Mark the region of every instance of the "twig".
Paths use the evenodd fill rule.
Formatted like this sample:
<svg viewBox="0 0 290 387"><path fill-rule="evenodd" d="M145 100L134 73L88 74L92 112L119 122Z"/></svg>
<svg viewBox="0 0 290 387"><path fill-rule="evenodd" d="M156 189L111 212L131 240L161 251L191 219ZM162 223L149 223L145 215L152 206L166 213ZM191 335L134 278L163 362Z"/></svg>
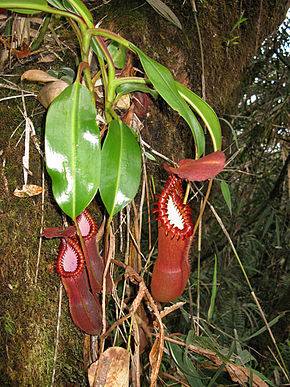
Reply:
<svg viewBox="0 0 290 387"><path fill-rule="evenodd" d="M200 308L200 264L201 250L201 246L202 226L202 217L200 217L200 219L198 231L198 246L197 250L198 258L198 274L197 293L197 324L196 333L198 337L199 335L199 328ZM200 204L201 210L202 212L203 204L203 199L202 199Z"/></svg>
<svg viewBox="0 0 290 387"><path fill-rule="evenodd" d="M185 302L177 302L177 303L172 305L168 307L165 307L164 310L163 309L160 313L161 320L162 319L166 316L174 311L179 309L180 308L187 303Z"/></svg>
<svg viewBox="0 0 290 387"><path fill-rule="evenodd" d="M42 160L42 190L41 209L41 217L40 234L38 251L36 267L34 284L35 283L36 285L37 282L39 269L40 259L41 249L42 245L42 241L43 237L42 237L44 221L44 202L45 196L44 192L45 188L44 181L45 181L44 176L44 163Z"/></svg>
<svg viewBox="0 0 290 387"><path fill-rule="evenodd" d="M60 324L62 305L62 298L63 286L61 281L60 279L59 294L58 314L57 321L56 334L55 345L54 354L53 365L51 381L51 387L53 387L55 382L56 363L57 359L58 348L59 340L60 328Z"/></svg>
<svg viewBox="0 0 290 387"><path fill-rule="evenodd" d="M269 346L267 346L270 352L280 368L284 374L284 375L286 378L289 383L289 378L284 369L273 352Z"/></svg>
<svg viewBox="0 0 290 387"><path fill-rule="evenodd" d="M134 369L133 367L131 368L135 370L135 375L134 381L135 381L134 385L137 387L141 387L140 380L140 340L139 327L137 322L135 318L133 318L133 325L134 345L134 353L132 361L132 365L134 365Z"/></svg>
<svg viewBox="0 0 290 387"><path fill-rule="evenodd" d="M13 99L16 98L29 97L31 96L35 97L37 95L34 93L29 93L31 94L20 95L5 97L0 99L0 102L7 100Z"/></svg>
<svg viewBox="0 0 290 387"><path fill-rule="evenodd" d="M160 377L164 377L172 380L183 386L188 387L190 387L190 385L184 382L176 377L173 376L173 375L163 372L161 374L160 372Z"/></svg>
<svg viewBox="0 0 290 387"><path fill-rule="evenodd" d="M192 6L193 9L195 22L198 34L199 44L200 48L201 64L201 75L202 93L202 97L205 101L206 99L206 92L205 75L204 56L202 38L197 16L197 10L195 2L195 0L191 0Z"/></svg>
<svg viewBox="0 0 290 387"><path fill-rule="evenodd" d="M110 263L113 257L113 254L115 246L115 238L112 231L111 227L110 225L109 238L109 250L105 267L103 277L103 284L102 303L103 323L103 328L101 341L100 348L100 353L102 353L104 349L105 338L103 340L103 336L106 331L107 324L106 319L106 277L109 269Z"/></svg>
<svg viewBox="0 0 290 387"><path fill-rule="evenodd" d="M143 145L147 148L154 154L170 163L171 165L172 161L172 160L169 159L169 158L162 154L156 151L147 143L141 138L141 135L140 137L140 141L141 145Z"/></svg>
<svg viewBox="0 0 290 387"><path fill-rule="evenodd" d="M147 210L148 220L148 249L150 252L152 243L151 236L151 218L150 207L149 188L147 174L146 165L146 161L145 157L144 152L142 152L143 170L145 183L146 189Z"/></svg>

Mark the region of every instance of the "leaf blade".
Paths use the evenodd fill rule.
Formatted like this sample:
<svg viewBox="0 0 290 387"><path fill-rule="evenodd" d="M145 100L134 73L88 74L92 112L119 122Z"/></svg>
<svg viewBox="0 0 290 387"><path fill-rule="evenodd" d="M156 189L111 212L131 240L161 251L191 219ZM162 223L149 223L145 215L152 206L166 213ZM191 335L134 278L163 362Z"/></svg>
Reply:
<svg viewBox="0 0 290 387"><path fill-rule="evenodd" d="M1 7L7 9L9 9L15 12L27 14L38 13L42 11L48 11L49 7L47 5L47 1L45 0L1 0Z"/></svg>
<svg viewBox="0 0 290 387"><path fill-rule="evenodd" d="M46 163L48 172L51 177L53 186L53 193L56 200L61 209L74 220L88 205L95 195L99 186L101 161L100 152L100 138L99 129L95 121L96 111L89 92L87 88L78 83L74 83L73 85L69 86L54 100L49 109L47 114L45 140ZM59 123L62 123L62 131L59 130Z"/></svg>
<svg viewBox="0 0 290 387"><path fill-rule="evenodd" d="M100 193L103 201L110 216L114 215L127 205L135 196L139 187L141 171L141 153L139 145L136 140L136 136L129 127L119 120L113 120L110 124L107 136L104 143L102 151L102 165L101 172Z"/></svg>
<svg viewBox="0 0 290 387"><path fill-rule="evenodd" d="M182 30L182 26L178 18L174 13L165 3L160 0L146 0L152 7L155 11L167 20L173 24L178 28Z"/></svg>
<svg viewBox="0 0 290 387"><path fill-rule="evenodd" d="M184 118L190 127L194 138L197 150L196 155L198 159L203 154L205 146L205 140L204 133L198 121L192 111L184 100L177 91L176 84L169 70L165 67L149 57L133 44L130 44L131 49L138 54L143 67L147 75L154 87L165 101Z"/></svg>
<svg viewBox="0 0 290 387"><path fill-rule="evenodd" d="M215 152L216 151L221 149L221 130L218 118L213 110L204 100L187 88L176 81L175 84L179 93L184 99L188 103L189 103L202 119L207 127L211 136Z"/></svg>
<svg viewBox="0 0 290 387"><path fill-rule="evenodd" d="M230 213L231 214L232 214L232 210L231 197L230 190L228 185L223 179L220 184L221 188L221 191L225 201L229 209Z"/></svg>

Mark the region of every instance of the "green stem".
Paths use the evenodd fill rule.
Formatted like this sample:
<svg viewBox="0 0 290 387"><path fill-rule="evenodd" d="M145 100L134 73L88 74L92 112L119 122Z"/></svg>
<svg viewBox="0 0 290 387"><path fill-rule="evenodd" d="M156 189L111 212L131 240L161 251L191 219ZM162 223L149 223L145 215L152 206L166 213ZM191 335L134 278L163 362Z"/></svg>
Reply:
<svg viewBox="0 0 290 387"><path fill-rule="evenodd" d="M104 262L106 265L108 255L109 247L109 240L110 230L110 226L112 219L112 215L110 215L107 222L105 235L104 246Z"/></svg>
<svg viewBox="0 0 290 387"><path fill-rule="evenodd" d="M23 9L32 10L49 13L58 15L73 19L79 23L80 24L85 25L85 23L84 19L80 16L76 14L66 11L50 7L46 5L34 4L36 5L30 6L25 6L25 5L22 0L18 2L20 3L13 4L13 10L14 8L17 12L17 9ZM5 8L9 8L11 7L7 7ZM3 7L2 3L1 6Z"/></svg>
<svg viewBox="0 0 290 387"><path fill-rule="evenodd" d="M90 33L90 36L103 36L113 40L123 45L129 49L131 49L130 45L131 46L135 46L133 44L128 41L117 34L114 33L108 30L100 28L92 28L88 29L88 33Z"/></svg>
<svg viewBox="0 0 290 387"><path fill-rule="evenodd" d="M92 28L94 25L92 20L93 20L92 16L89 11L82 2L73 0L67 0L75 9L81 16L89 28Z"/></svg>
<svg viewBox="0 0 290 387"><path fill-rule="evenodd" d="M115 88L121 85L121 84L128 83L136 83L145 85L149 84L151 85L151 84L150 80L144 78L136 77L124 77L120 78L115 78L112 82L112 86Z"/></svg>

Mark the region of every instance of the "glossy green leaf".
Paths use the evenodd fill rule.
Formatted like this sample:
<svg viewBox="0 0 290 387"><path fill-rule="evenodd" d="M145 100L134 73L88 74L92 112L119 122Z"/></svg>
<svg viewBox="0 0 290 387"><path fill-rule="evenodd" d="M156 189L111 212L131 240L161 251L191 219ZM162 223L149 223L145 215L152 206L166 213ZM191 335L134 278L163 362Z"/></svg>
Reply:
<svg viewBox="0 0 290 387"><path fill-rule="evenodd" d="M16 12L21 13L27 14L38 13L42 11L47 11L50 9L47 5L47 1L45 0L1 0L0 4L1 8L9 9Z"/></svg>
<svg viewBox="0 0 290 387"><path fill-rule="evenodd" d="M224 181L222 180L220 185L221 187L222 194L231 214L232 214L231 196L228 184Z"/></svg>
<svg viewBox="0 0 290 387"><path fill-rule="evenodd" d="M119 69L123 69L124 68L126 63L127 49L125 46L120 44L120 43L114 41L110 43L107 48L113 60L115 67Z"/></svg>
<svg viewBox="0 0 290 387"><path fill-rule="evenodd" d="M141 151L134 132L120 120L114 120L109 124L108 133L105 140L102 151L102 166L101 171L100 194L108 212L112 216L114 215L127 205L136 195L140 183L141 167Z"/></svg>
<svg viewBox="0 0 290 387"><path fill-rule="evenodd" d="M70 12L85 18L92 23L93 19L91 14L89 11L82 1L78 0L47 0L49 4L53 6L58 9Z"/></svg>
<svg viewBox="0 0 290 387"><path fill-rule="evenodd" d="M221 150L221 131L220 124L218 118L213 110L204 100L181 84L177 82L175 82L176 87L179 93L184 99L196 112L202 119L208 129L212 139L214 151Z"/></svg>
<svg viewBox="0 0 290 387"><path fill-rule="evenodd" d="M48 110L46 122L45 141L46 164L49 175L51 176L53 193L56 200L61 209L74 220L88 205L95 195L99 186L101 157L100 156L100 138L99 129L95 121L96 115L96 111L90 94L87 88L76 82L72 85L68 87L55 99Z"/></svg>
<svg viewBox="0 0 290 387"><path fill-rule="evenodd" d="M117 101L121 96L134 92L139 91L141 92L150 94L154 99L157 99L158 95L157 91L152 89L143 84L135 83L124 83L117 87L116 90L117 95L116 97Z"/></svg>
<svg viewBox="0 0 290 387"><path fill-rule="evenodd" d="M199 123L194 114L182 97L180 95L177 89L176 84L169 70L165 67L149 57L134 45L130 44L131 49L138 54L143 67L149 79L155 88L164 100L186 120L192 131L194 138L197 151L196 157L198 158L204 153L205 141L204 133Z"/></svg>
<svg viewBox="0 0 290 387"><path fill-rule="evenodd" d="M65 9L61 0L47 0L47 1L50 5L55 7L56 8L63 10L65 10Z"/></svg>

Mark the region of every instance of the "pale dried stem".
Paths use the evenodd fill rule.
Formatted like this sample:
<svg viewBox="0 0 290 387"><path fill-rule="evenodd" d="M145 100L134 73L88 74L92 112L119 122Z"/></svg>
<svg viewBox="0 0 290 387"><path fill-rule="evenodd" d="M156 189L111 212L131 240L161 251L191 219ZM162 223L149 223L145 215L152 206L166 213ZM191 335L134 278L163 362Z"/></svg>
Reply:
<svg viewBox="0 0 290 387"><path fill-rule="evenodd" d="M160 313L161 320L162 319L169 314L177 310L181 307L187 303L185 302L176 302L178 303L174 304L169 307L165 307L164 310L163 309Z"/></svg>
<svg viewBox="0 0 290 387"><path fill-rule="evenodd" d="M125 261L125 265L128 265L129 261L130 242L130 205L126 206L127 218L127 238L126 236L127 241L126 248Z"/></svg>
<svg viewBox="0 0 290 387"><path fill-rule="evenodd" d="M106 278L110 265L111 261L113 258L114 251L115 245L115 238L110 225L109 238L109 249L106 263L103 276L103 285L102 290L103 288L102 299L102 306L103 324L103 328L100 346L100 353L102 353L104 349L105 339L104 335L106 331L107 324L106 317Z"/></svg>
<svg viewBox="0 0 290 387"><path fill-rule="evenodd" d="M287 381L289 382L289 378L286 372L277 358L269 346L268 347L267 345L268 349L278 365L282 371Z"/></svg>
<svg viewBox="0 0 290 387"><path fill-rule="evenodd" d="M129 232L129 233L132 240L135 248L136 248L137 251L139 256L142 257L145 262L146 262L146 258L141 251L139 246L138 243L134 237L134 236L131 231L130 229Z"/></svg>
<svg viewBox="0 0 290 387"><path fill-rule="evenodd" d="M141 244L142 227L143 213L143 209L145 198L145 187L146 187L144 171L143 172L143 180L141 194L139 210L139 228L138 233L139 237L138 239L138 243L139 249Z"/></svg>
<svg viewBox="0 0 290 387"><path fill-rule="evenodd" d="M60 325L62 306L62 300L63 286L61 281L60 279L59 286L59 294L58 313L57 320L56 335L54 352L53 365L51 381L51 387L53 387L55 382L55 378L56 366L58 349L60 330Z"/></svg>
<svg viewBox="0 0 290 387"><path fill-rule="evenodd" d="M147 206L148 224L148 251L152 250L151 249L151 242L152 244L151 237L151 220L150 207L149 188L147 174L146 163L146 159L144 155L144 150L142 153L143 169L144 177L146 188L146 194Z"/></svg>
<svg viewBox="0 0 290 387"><path fill-rule="evenodd" d="M198 337L199 335L199 328L200 308L200 260L201 250L202 230L202 217L201 215L198 230L198 246L197 250L198 258L198 275L197 294L197 320L196 333ZM201 199L200 208L200 213L202 212L203 206L203 199Z"/></svg>
<svg viewBox="0 0 290 387"><path fill-rule="evenodd" d="M42 188L41 207L41 217L40 232L39 245L38 250L36 267L35 274L35 278L34 283L36 284L37 282L39 269L41 252L42 245L42 241L43 237L42 237L44 222L44 211L45 191L45 187L44 168L44 163L42 161Z"/></svg>
<svg viewBox="0 0 290 387"><path fill-rule="evenodd" d="M135 318L133 318L133 326L134 346L134 354L132 358L132 370L134 373L134 382L135 380L134 386L139 387L141 386L140 381L140 373L141 375L140 368L140 340L139 329L138 324Z"/></svg>
<svg viewBox="0 0 290 387"><path fill-rule="evenodd" d="M142 145L149 149L150 151L151 152L157 156L165 160L169 163L172 164L172 160L167 157L159 152L155 151L152 147L141 138L141 135L140 137L140 141L141 145Z"/></svg>
<svg viewBox="0 0 290 387"><path fill-rule="evenodd" d="M163 372L161 372L159 376L162 377L170 379L176 382L181 385L186 387L190 387L190 385L184 382L176 377L173 376L173 375Z"/></svg>

